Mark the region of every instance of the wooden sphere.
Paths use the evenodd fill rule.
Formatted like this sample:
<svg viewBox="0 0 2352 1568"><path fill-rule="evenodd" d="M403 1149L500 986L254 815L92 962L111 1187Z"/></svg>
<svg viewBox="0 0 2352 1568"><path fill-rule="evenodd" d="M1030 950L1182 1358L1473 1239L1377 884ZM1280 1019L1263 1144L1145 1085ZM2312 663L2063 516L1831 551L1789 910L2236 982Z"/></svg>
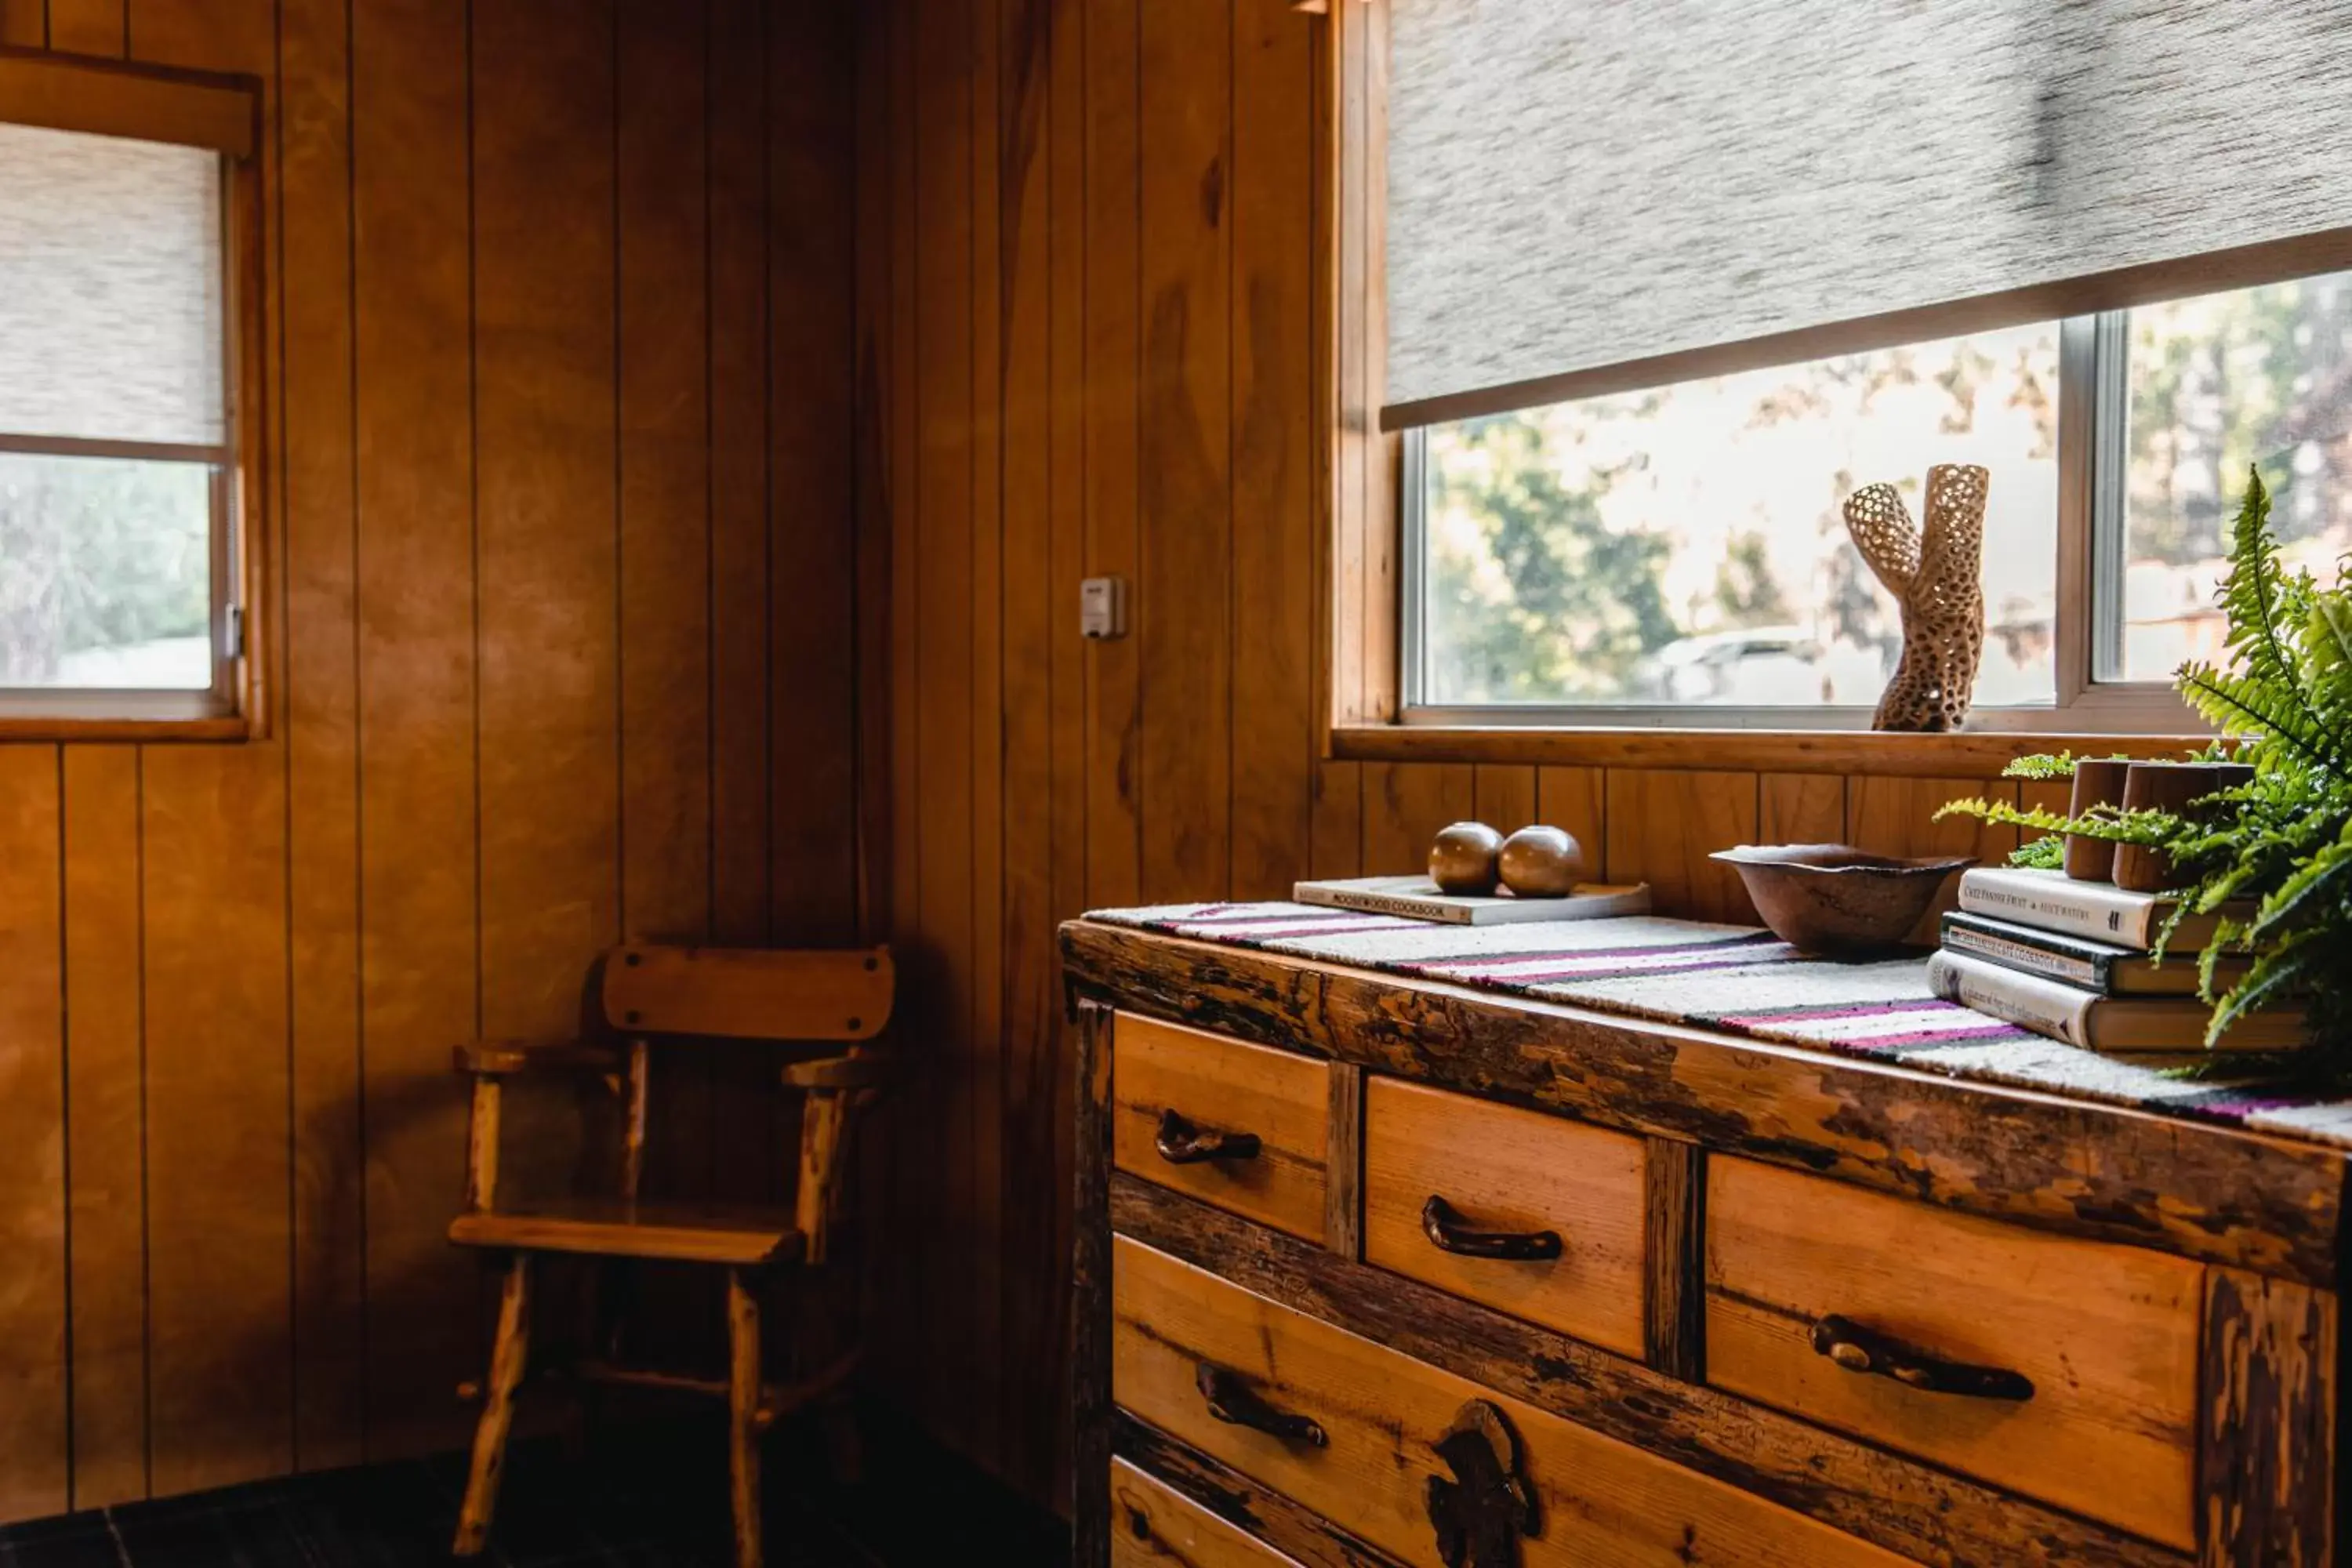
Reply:
<svg viewBox="0 0 2352 1568"><path fill-rule="evenodd" d="M1518 896L1535 898L1566 898L1586 873L1582 847L1573 837L1559 827L1538 825L1520 828L1503 842L1496 860L1502 882Z"/></svg>
<svg viewBox="0 0 2352 1568"><path fill-rule="evenodd" d="M1502 835L1484 823L1469 821L1454 823L1440 830L1433 841L1429 858L1429 874L1441 891L1457 895L1484 896L1496 892L1499 876L1497 858L1504 842Z"/></svg>

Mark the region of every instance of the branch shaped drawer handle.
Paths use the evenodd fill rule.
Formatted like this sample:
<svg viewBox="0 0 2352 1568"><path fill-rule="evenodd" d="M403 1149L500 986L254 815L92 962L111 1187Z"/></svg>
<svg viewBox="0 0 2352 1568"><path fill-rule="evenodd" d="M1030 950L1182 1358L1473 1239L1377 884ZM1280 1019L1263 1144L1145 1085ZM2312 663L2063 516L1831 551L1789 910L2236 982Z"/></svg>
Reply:
<svg viewBox="0 0 2352 1568"><path fill-rule="evenodd" d="M2017 1403L2032 1399L2034 1384L2023 1375L2011 1370L1942 1360L1918 1351L1889 1336L1834 1313L1818 1319L1811 1333L1813 1350L1847 1372L1887 1377L1906 1386L1927 1392Z"/></svg>
<svg viewBox="0 0 2352 1568"><path fill-rule="evenodd" d="M1206 1360L1196 1365L1196 1384L1206 1403L1208 1413L1218 1421L1255 1430L1282 1440L1320 1448L1328 1447L1328 1436L1319 1424L1308 1416L1277 1410L1234 1372Z"/></svg>
<svg viewBox="0 0 2352 1568"><path fill-rule="evenodd" d="M1460 1214L1440 1195L1432 1194L1422 1211L1423 1231L1433 1245L1444 1251L1459 1256L1502 1260L1540 1261L1558 1258L1563 1252L1562 1237L1553 1230L1517 1233L1485 1231L1470 1227Z"/></svg>
<svg viewBox="0 0 2352 1568"><path fill-rule="evenodd" d="M1261 1154L1261 1141L1256 1134L1242 1131L1213 1133L1199 1128L1171 1107L1164 1110L1155 1138L1156 1152L1168 1163L1182 1165L1225 1160L1254 1160Z"/></svg>

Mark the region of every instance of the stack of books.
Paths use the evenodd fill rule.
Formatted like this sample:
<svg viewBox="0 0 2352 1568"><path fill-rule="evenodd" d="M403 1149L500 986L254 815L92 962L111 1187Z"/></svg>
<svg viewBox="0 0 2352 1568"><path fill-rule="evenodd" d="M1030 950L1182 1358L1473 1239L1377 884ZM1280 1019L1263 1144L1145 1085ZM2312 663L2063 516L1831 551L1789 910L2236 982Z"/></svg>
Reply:
<svg viewBox="0 0 2352 1568"><path fill-rule="evenodd" d="M2214 938L2218 914L2187 914L2174 926L2160 963L2150 952L2172 913L2170 900L2096 882L2074 880L2053 869L1971 868L1962 876L1958 910L1943 917L1940 950L1929 960L1928 981L1940 996L2068 1044L2116 1056L2168 1056L2202 1051L2210 1008L2197 997L2200 951ZM2284 1006L2241 1019L2212 1049L2276 1051L2300 1047L2304 1034L2301 1010ZM2217 990L2243 970L2246 960L2225 956L2219 964Z"/></svg>

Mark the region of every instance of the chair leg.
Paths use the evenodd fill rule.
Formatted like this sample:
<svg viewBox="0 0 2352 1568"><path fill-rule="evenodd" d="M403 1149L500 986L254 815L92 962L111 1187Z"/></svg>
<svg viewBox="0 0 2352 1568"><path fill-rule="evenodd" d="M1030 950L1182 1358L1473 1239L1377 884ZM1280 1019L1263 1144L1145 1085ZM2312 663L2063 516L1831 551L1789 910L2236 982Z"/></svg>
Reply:
<svg viewBox="0 0 2352 1568"><path fill-rule="evenodd" d="M509 1264L504 1286L489 1375L484 1392L484 1408L478 1426L467 1482L452 1551L458 1557L475 1556L483 1549L495 1508L505 1449L512 1420L514 1399L529 1360L530 1255L518 1253Z"/></svg>
<svg viewBox="0 0 2352 1568"><path fill-rule="evenodd" d="M738 1568L762 1568L761 1500L760 1450L762 1395L760 1308L751 1280L742 1269L730 1269L727 1292L730 1357L730 1447L731 1490Z"/></svg>

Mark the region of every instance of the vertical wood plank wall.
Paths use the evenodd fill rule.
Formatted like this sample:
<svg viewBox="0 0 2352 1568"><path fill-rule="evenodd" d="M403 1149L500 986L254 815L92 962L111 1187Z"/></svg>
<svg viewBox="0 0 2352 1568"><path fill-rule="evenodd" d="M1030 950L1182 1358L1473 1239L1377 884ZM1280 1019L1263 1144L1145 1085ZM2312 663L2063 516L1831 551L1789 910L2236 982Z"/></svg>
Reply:
<svg viewBox="0 0 2352 1568"><path fill-rule="evenodd" d="M441 1240L460 1185L464 1103L448 1049L475 1032L554 1033L574 1024L588 962L615 940L851 941L866 914L858 784L877 760L882 694L857 690L861 580L881 581L855 531L851 26L848 5L675 0L0 0L0 43L255 75L266 83L270 470L266 477L280 702L269 741L232 746L0 744L0 1521L451 1445L467 1421L451 1391L478 1358L475 1267ZM766 1196L791 1159L769 1063L751 1058L680 1058L664 1122L672 1186Z"/></svg>
<svg viewBox="0 0 2352 1568"><path fill-rule="evenodd" d="M866 521L891 540L895 934L918 981L938 1071L900 1111L892 1224L912 1257L885 1280L890 1382L942 1435L1043 1501L1062 1499L1071 1042L1056 994L1053 926L1092 905L1279 894L1297 877L1412 869L1436 826L1475 813L1507 828L1538 817L1570 827L1619 879L1649 879L1670 911L1737 920L1753 911L1709 850L1744 840L1849 839L1881 850L2011 847L2007 835L1927 821L1935 805L1986 782L1550 767L1329 763L1316 753L1313 700L1314 363L1309 335L1318 176L1309 146L1321 24L1271 0L893 0L866 7L860 43L862 195L887 208L861 228L861 362L882 366L884 513ZM1102 573L1130 580L1130 636L1090 644L1076 635L1078 579Z"/></svg>
<svg viewBox="0 0 2352 1568"><path fill-rule="evenodd" d="M448 1445L463 1429L449 1391L477 1356L475 1275L440 1239L458 1184L464 1110L446 1050L469 1034L564 1028L594 951L621 937L780 943L889 933L902 952L902 1035L919 1068L883 1125L879 1370L887 1388L956 1446L1042 1501L1064 1496L1071 1058L1052 930L1090 905L1279 893L1295 877L1410 868L1434 826L1460 816L1558 821L1679 913L1742 918L1746 902L1705 851L1736 840L1847 837L1880 849L2005 843L1927 813L1980 781L1324 762L1314 746L1314 107L1320 26L1277 0L0 0L0 42L255 74L268 85L271 528L282 665L272 739L245 747L0 744L0 1520ZM680 1192L764 1197L782 1180L780 1104L756 1051L682 1058L662 1088L652 1179ZM1099 573L1130 580L1130 636L1087 644L1075 631L1078 579Z"/></svg>

